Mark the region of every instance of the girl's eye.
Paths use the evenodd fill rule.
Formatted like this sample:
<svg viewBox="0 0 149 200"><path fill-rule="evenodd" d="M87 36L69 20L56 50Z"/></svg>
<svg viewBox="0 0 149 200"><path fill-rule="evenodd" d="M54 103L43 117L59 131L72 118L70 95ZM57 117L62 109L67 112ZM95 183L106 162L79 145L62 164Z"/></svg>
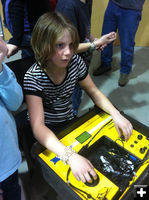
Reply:
<svg viewBox="0 0 149 200"><path fill-rule="evenodd" d="M62 50L62 49L66 48L66 45L63 43L60 43L56 44L56 49ZM69 46L70 50L74 49L73 48L73 43L70 43Z"/></svg>
<svg viewBox="0 0 149 200"><path fill-rule="evenodd" d="M56 48L60 49L63 48L64 45L61 43L57 44L56 43Z"/></svg>

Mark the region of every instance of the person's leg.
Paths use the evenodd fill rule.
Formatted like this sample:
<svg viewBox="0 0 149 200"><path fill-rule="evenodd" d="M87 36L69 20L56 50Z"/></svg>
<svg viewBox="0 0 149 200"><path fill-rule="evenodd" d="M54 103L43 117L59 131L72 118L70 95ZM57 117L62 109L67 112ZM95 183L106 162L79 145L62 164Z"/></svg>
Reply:
<svg viewBox="0 0 149 200"><path fill-rule="evenodd" d="M72 95L72 103L74 112L74 116L75 118L78 114L78 111L81 103L82 95L82 90L79 84L78 83L75 87L75 88ZM80 54L79 54L85 63L87 68L88 70L91 62L92 56L92 52L88 51L87 51L85 52L84 52Z"/></svg>
<svg viewBox="0 0 149 200"><path fill-rule="evenodd" d="M120 42L121 50L121 56L120 71L120 75L122 80L123 78L121 77L127 78L124 81L119 79L119 85L122 86L126 85L126 84L128 81L128 76L132 69L134 52L135 41L135 37L141 18L141 11L137 11L128 9L121 9L121 14L119 20L119 26L118 26Z"/></svg>
<svg viewBox="0 0 149 200"><path fill-rule="evenodd" d="M72 101L74 116L77 116L80 104L81 104L82 90L79 84L77 84L73 92L72 97Z"/></svg>
<svg viewBox="0 0 149 200"><path fill-rule="evenodd" d="M119 7L115 4L113 2L109 1L109 3L105 12L103 23L102 30L102 35L104 35L114 31L115 33L117 29L117 24L118 20L117 18L117 14ZM111 69L111 65L113 52L113 43L111 43L107 45L101 53L101 66L98 68L93 73L94 76L102 74Z"/></svg>
<svg viewBox="0 0 149 200"><path fill-rule="evenodd" d="M15 172L15 173L10 176L5 180L1 183L1 185L3 192L3 200L21 200L21 188L19 184L18 175L18 171Z"/></svg>
<svg viewBox="0 0 149 200"><path fill-rule="evenodd" d="M120 69L120 73L128 74L131 72L133 61L134 51L135 41L135 37L141 18L141 12L139 11L123 9L121 9L121 15L119 21L119 28L118 26L120 42L121 50L121 58Z"/></svg>

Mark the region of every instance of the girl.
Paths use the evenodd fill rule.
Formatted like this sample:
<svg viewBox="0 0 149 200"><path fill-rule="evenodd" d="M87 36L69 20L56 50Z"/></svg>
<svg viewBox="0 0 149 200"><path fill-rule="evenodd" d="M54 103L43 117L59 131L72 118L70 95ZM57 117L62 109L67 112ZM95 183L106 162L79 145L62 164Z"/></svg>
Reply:
<svg viewBox="0 0 149 200"><path fill-rule="evenodd" d="M41 144L54 153L70 166L73 173L77 180L80 180L84 182L91 181L90 173L96 180L97 176L93 166L90 161L78 154L72 149L62 144L55 134L53 127L58 127L69 122L74 118L71 97L76 84L79 83L82 88L86 91L96 105L111 115L120 136L122 131L125 136L126 141L129 138L132 132L132 124L120 114L120 113L98 89L93 82L87 70L87 68L82 58L75 54L77 50L79 42L78 34L76 29L61 13L56 12L54 13L47 13L41 16L35 26L32 35L32 45L37 62L26 72L24 79L24 90L26 97L26 99L31 126L35 137ZM101 46L114 40L116 37L116 33L111 33L101 37Z"/></svg>

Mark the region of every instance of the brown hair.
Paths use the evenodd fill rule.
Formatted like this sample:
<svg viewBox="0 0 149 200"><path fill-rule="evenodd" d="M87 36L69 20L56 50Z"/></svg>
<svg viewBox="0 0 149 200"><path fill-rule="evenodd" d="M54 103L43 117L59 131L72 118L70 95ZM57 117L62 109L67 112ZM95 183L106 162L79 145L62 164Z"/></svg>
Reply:
<svg viewBox="0 0 149 200"><path fill-rule="evenodd" d="M58 12L49 12L44 14L38 19L38 20L34 27L32 34L31 42L32 46L35 56L36 60L40 63L41 67L43 68L47 67L48 61L49 60L51 55L55 52L56 43L57 39L61 36L64 30L68 30L70 33L72 40L72 44L74 52L75 54L78 48L79 42L78 30L77 32L77 30L73 25L65 16Z"/></svg>

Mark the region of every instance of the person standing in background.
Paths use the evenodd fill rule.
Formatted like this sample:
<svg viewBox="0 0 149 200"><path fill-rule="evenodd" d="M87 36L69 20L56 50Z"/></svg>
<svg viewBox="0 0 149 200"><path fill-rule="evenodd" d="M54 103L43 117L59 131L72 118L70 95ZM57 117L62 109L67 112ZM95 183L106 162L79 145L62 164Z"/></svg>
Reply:
<svg viewBox="0 0 149 200"><path fill-rule="evenodd" d="M102 35L103 35L109 32L114 31L116 32L118 30L120 41L121 56L120 69L120 76L118 82L119 86L124 86L128 83L129 79L129 76L132 70L133 60L134 55L135 37L141 18L142 10L145 0L109 0L109 2L105 12L102 30ZM94 77L105 73L106 72L111 70L112 57L113 53L113 45L114 44L110 43L104 49L101 53L101 64L93 73Z"/></svg>
<svg viewBox="0 0 149 200"><path fill-rule="evenodd" d="M8 51L7 58L8 56L8 58L16 53L21 49L21 54L22 58L28 57L34 55L31 46L30 42L31 38L31 34L34 26L39 17L46 12L53 11L55 8L57 1L58 0L6 0L1 0L3 6L4 20L5 25L8 29L12 36L9 40L7 45Z"/></svg>
<svg viewBox="0 0 149 200"><path fill-rule="evenodd" d="M0 120L0 153L1 151L0 158L0 190L2 194L3 198L3 200L21 200L21 188L18 181L18 167L20 166L21 162L21 153L19 149L17 131L15 121L12 114L11 115L11 111L15 111L19 108L22 103L23 97L23 95L21 87L17 82L14 74L5 63L1 63L7 54L8 49L7 48L5 42L0 38Z"/></svg>

